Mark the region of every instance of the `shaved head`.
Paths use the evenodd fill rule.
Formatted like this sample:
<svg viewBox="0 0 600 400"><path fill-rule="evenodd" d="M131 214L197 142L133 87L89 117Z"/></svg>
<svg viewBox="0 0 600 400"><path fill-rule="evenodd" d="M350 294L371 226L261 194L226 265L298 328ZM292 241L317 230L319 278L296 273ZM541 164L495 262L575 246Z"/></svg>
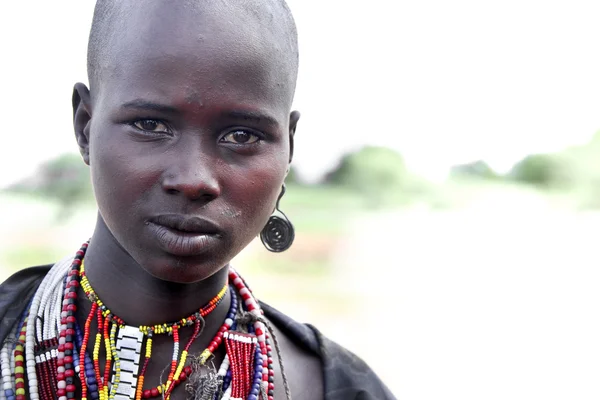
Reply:
<svg viewBox="0 0 600 400"><path fill-rule="evenodd" d="M207 23L218 30L231 29L239 31L272 50L268 56L276 58L280 68L287 73L287 84L291 86L292 97L295 88L298 66L298 47L296 26L290 10L284 0L181 0L175 3L167 1L169 7L182 7L187 15L195 18L195 23L199 25ZM137 0L97 0L88 45L88 78L92 94L99 89L101 76L112 69L119 59L116 49L124 35L130 27L130 21L135 18L147 18L149 22L151 14L159 9L166 0L145 0L141 2ZM164 22L176 27L179 23L172 20ZM198 40L204 40L200 34Z"/></svg>
<svg viewBox="0 0 600 400"><path fill-rule="evenodd" d="M295 24L283 0L98 0L89 42L89 88L81 83L75 85L73 97L75 135L83 158L89 166L103 229L119 243L136 264L152 276L169 282L192 283L205 280L219 271L260 233L273 212L293 156L293 143L300 113L291 110L298 66L298 51ZM172 241L153 228L152 219L163 214L192 215L210 221L218 233L212 243L176 238Z"/></svg>

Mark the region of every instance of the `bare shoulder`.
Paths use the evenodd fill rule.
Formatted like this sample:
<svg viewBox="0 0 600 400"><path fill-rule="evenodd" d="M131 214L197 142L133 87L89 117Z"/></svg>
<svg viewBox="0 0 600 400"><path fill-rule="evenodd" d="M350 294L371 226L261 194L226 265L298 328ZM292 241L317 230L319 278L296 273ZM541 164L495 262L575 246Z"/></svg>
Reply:
<svg viewBox="0 0 600 400"><path fill-rule="evenodd" d="M298 399L315 400L324 398L323 366L320 357L307 350L305 350L273 325L272 326L275 332L284 364L284 369L289 385L293 399L298 400ZM275 370L275 387L274 396L275 400L284 400L286 397L281 370L279 365L277 353L273 345L272 357L273 355Z"/></svg>

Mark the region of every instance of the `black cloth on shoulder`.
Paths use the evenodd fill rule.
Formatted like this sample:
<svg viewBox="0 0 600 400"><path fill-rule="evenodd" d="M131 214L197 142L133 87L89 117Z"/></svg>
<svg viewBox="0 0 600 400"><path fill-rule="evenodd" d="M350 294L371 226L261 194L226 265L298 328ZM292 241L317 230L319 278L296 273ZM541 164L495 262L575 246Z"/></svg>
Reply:
<svg viewBox="0 0 600 400"><path fill-rule="evenodd" d="M265 303L261 303L267 318L290 339L303 349L316 355L320 358L323 366L325 400L394 400L395 398L387 388L365 362L351 352L325 337L313 326L297 322L280 312ZM13 327L19 320L44 277L53 265L46 265L24 269L16 273L0 285L0 343L3 343Z"/></svg>

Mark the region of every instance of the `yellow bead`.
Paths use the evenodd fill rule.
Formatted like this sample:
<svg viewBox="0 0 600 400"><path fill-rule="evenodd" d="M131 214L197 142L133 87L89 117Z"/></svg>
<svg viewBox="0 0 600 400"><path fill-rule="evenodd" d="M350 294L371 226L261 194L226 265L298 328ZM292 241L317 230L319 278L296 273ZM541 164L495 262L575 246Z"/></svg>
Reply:
<svg viewBox="0 0 600 400"><path fill-rule="evenodd" d="M211 354L211 352L207 349L205 349L201 354L199 358L200 365L202 365L207 361Z"/></svg>

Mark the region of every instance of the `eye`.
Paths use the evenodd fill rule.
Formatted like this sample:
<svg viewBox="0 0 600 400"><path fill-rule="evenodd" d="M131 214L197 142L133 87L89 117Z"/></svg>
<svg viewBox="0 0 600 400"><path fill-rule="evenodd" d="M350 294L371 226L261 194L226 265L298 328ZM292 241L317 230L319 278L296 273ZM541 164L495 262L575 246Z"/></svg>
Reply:
<svg viewBox="0 0 600 400"><path fill-rule="evenodd" d="M170 129L162 122L157 120L149 119L144 119L133 122L133 125L137 128L144 131L155 133L170 133Z"/></svg>
<svg viewBox="0 0 600 400"><path fill-rule="evenodd" d="M261 138L257 135L247 131L241 130L237 130L232 132L231 132L224 136L221 140L221 142L230 143L240 145L252 144L258 142Z"/></svg>

